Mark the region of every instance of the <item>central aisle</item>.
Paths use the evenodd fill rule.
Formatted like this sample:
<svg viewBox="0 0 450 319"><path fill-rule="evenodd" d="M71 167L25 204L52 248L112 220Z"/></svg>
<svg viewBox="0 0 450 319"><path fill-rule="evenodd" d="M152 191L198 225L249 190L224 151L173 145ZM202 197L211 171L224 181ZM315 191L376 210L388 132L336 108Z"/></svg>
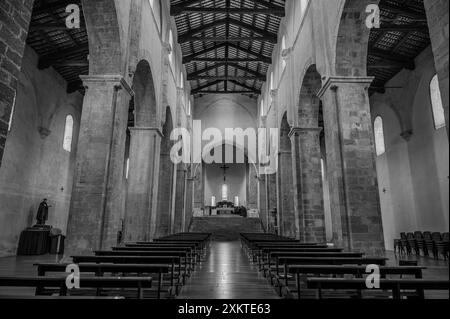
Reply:
<svg viewBox="0 0 450 319"><path fill-rule="evenodd" d="M250 264L249 260L241 248L239 242L212 242L208 255L205 261L201 263L196 270L187 281L178 299L277 299L278 297L263 275L257 271L257 267Z"/></svg>

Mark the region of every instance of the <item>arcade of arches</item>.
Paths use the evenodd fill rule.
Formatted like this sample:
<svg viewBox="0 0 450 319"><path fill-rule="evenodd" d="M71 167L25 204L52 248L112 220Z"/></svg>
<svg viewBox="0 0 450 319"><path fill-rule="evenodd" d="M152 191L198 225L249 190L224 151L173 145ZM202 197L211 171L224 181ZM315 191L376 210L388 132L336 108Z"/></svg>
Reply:
<svg viewBox="0 0 450 319"><path fill-rule="evenodd" d="M279 7L274 15L242 13L228 14L224 27L217 22L225 13L184 12L180 1L114 0L72 0L82 8L82 27L72 31L54 26L64 21L65 1L1 0L0 9L0 256L15 255L21 231L33 225L39 203L45 197L51 205L47 223L66 235L66 253L79 253L114 246L121 231L124 241L150 240L155 237L188 230L194 216L205 214L214 203L227 198L261 219L263 229L309 242L332 242L342 247L380 254L385 250L393 250L393 240L402 232L423 231L448 232L449 223L448 80L448 0L403 1L399 0L304 0L242 1L254 6ZM172 129L184 128L193 133L195 121L201 121L202 129L214 128L223 133L226 128L279 128L278 170L271 174L263 174L259 163L251 163L247 155L245 164L172 163ZM383 19L391 20L389 27L369 30L365 25L366 5L379 3ZM247 148L230 140L208 148L247 153ZM217 38L225 33L241 42ZM208 17L204 19L187 18L190 14ZM207 7L211 1L192 1ZM395 30L397 21L407 25Z"/></svg>

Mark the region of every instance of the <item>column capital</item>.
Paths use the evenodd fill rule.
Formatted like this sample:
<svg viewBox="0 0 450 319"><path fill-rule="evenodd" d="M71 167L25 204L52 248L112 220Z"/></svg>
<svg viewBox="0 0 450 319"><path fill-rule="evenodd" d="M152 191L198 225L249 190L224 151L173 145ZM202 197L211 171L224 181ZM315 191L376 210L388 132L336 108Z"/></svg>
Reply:
<svg viewBox="0 0 450 319"><path fill-rule="evenodd" d="M375 78L376 77L363 76L365 77L345 76L331 76L327 77L322 87L319 91L317 95L320 98L322 98L327 90L331 89L333 90L343 84L362 84L368 88Z"/></svg>
<svg viewBox="0 0 450 319"><path fill-rule="evenodd" d="M292 127L288 135L290 137L291 137L297 133L310 132L314 132L318 133L322 132L323 128L321 127Z"/></svg>
<svg viewBox="0 0 450 319"><path fill-rule="evenodd" d="M128 94L129 94L132 98L135 94L131 87L124 77L120 75L81 75L80 77L83 83L83 86L87 89L89 89L89 86L94 84L109 83L113 84L117 89L125 89Z"/></svg>
<svg viewBox="0 0 450 319"><path fill-rule="evenodd" d="M163 134L160 128L154 127L129 127L130 132L139 131L151 131L155 132L162 137L163 137Z"/></svg>

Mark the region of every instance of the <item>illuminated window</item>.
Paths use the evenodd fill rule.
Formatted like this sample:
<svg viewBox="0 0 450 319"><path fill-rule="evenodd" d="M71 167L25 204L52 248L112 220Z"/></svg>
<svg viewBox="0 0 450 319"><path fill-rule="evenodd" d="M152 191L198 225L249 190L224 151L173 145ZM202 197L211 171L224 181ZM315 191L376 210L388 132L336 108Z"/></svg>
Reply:
<svg viewBox="0 0 450 319"><path fill-rule="evenodd" d="M325 162L323 158L321 158L321 166L322 180L325 181L326 179L326 175L325 175L326 173Z"/></svg>
<svg viewBox="0 0 450 319"><path fill-rule="evenodd" d="M287 47L286 46L286 36L283 36L282 41L281 53L283 56L284 49L285 51ZM282 73L285 69L287 64L285 59L284 59L282 55Z"/></svg>
<svg viewBox="0 0 450 319"><path fill-rule="evenodd" d="M182 72L181 71L180 78L180 86L183 90L184 86L184 76Z"/></svg>
<svg viewBox="0 0 450 319"><path fill-rule="evenodd" d="M212 196L211 201L211 205L212 207L216 207L216 197L214 196Z"/></svg>
<svg viewBox="0 0 450 319"><path fill-rule="evenodd" d="M130 161L129 157L126 161L126 165L125 178L128 179L129 175L129 167Z"/></svg>
<svg viewBox="0 0 450 319"><path fill-rule="evenodd" d="M222 187L222 200L223 200L227 201L228 199L228 188L226 184L223 184Z"/></svg>
<svg viewBox="0 0 450 319"><path fill-rule="evenodd" d="M172 65L173 62L173 56L174 48L173 35L172 30L169 30L169 43L170 47L169 60Z"/></svg>
<svg viewBox="0 0 450 319"><path fill-rule="evenodd" d="M385 152L385 144L384 135L383 122L382 118L379 116L375 118L374 125L374 132L375 138L376 152L377 156L382 156Z"/></svg>
<svg viewBox="0 0 450 319"><path fill-rule="evenodd" d="M16 92L14 95L14 98L11 111L9 120L8 125L8 132L11 131L12 123L15 110L16 98Z"/></svg>
<svg viewBox="0 0 450 319"><path fill-rule="evenodd" d="M264 100L261 100L260 113L260 115L261 117L265 115L264 104Z"/></svg>
<svg viewBox="0 0 450 319"><path fill-rule="evenodd" d="M73 137L73 124L74 126L73 118L71 115L67 115L65 125L64 137L63 144L63 149L67 151L67 152L71 152L72 141Z"/></svg>
<svg viewBox="0 0 450 319"><path fill-rule="evenodd" d="M241 206L240 205L239 198L240 197L236 196L235 195L234 202L235 207Z"/></svg>
<svg viewBox="0 0 450 319"><path fill-rule="evenodd" d="M150 5L153 10L154 4L154 0L149 0Z"/></svg>
<svg viewBox="0 0 450 319"><path fill-rule="evenodd" d="M270 90L274 90L275 89L274 84L274 76L273 71L270 76Z"/></svg>
<svg viewBox="0 0 450 319"><path fill-rule="evenodd" d="M430 86L430 92L432 107L433 116L434 120L434 125L436 130L442 128L446 126L445 120L445 116L440 89L439 84L438 76L436 74L431 81Z"/></svg>
<svg viewBox="0 0 450 319"><path fill-rule="evenodd" d="M189 99L188 104L187 115L190 116L191 116L191 102Z"/></svg>

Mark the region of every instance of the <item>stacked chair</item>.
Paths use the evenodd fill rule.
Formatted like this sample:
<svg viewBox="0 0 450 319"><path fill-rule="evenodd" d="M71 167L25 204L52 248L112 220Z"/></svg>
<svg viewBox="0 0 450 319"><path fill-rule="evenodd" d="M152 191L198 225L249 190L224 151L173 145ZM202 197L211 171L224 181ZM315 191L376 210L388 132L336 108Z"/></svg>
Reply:
<svg viewBox="0 0 450 319"><path fill-rule="evenodd" d="M449 257L449 232L443 233L426 231L424 232L416 231L413 233L400 233L400 239L394 239L394 251L397 253L410 255L414 252L416 255L433 256L433 258L438 259L441 257L446 261Z"/></svg>

